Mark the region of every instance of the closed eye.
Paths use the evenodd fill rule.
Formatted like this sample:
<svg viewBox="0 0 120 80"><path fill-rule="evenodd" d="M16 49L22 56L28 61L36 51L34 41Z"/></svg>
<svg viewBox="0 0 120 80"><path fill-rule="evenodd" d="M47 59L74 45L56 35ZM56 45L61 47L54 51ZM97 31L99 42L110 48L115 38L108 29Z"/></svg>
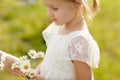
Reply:
<svg viewBox="0 0 120 80"><path fill-rule="evenodd" d="M54 7L51 5L45 5L43 6L49 9L55 10L55 11L59 9L55 7Z"/></svg>
<svg viewBox="0 0 120 80"><path fill-rule="evenodd" d="M51 8L56 11L57 10L59 9L57 8Z"/></svg>

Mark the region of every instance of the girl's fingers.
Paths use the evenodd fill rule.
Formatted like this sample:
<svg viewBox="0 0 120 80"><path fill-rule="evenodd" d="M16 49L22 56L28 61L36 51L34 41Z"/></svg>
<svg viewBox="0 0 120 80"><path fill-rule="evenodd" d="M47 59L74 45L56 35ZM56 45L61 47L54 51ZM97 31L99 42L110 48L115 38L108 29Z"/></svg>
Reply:
<svg viewBox="0 0 120 80"><path fill-rule="evenodd" d="M13 74L18 77L23 77L23 75L19 74L21 73L15 72Z"/></svg>
<svg viewBox="0 0 120 80"><path fill-rule="evenodd" d="M32 77L36 80L47 80L45 78L39 75L36 75Z"/></svg>
<svg viewBox="0 0 120 80"><path fill-rule="evenodd" d="M18 69L14 69L13 72L13 74L19 77L24 77L24 74Z"/></svg>
<svg viewBox="0 0 120 80"><path fill-rule="evenodd" d="M19 72L17 71L13 72L18 76L22 76L23 75Z"/></svg>

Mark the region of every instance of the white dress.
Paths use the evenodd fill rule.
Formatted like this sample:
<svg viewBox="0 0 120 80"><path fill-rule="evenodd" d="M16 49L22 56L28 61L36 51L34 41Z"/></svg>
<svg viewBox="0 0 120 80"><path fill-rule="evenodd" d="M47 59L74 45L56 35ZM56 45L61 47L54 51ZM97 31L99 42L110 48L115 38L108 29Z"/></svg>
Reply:
<svg viewBox="0 0 120 80"><path fill-rule="evenodd" d="M82 31L76 31L66 35L59 35L58 32L59 27L61 27L62 26L58 26L53 22L47 29L43 31L43 36L46 42L47 46L46 54L44 59L41 64L40 69L40 75L45 77L48 80L75 80L75 75L74 64L70 61L72 60L76 60L81 61L85 63L94 68L97 68L99 63L99 49L96 42L95 41L90 34L88 30L86 24L84 27Z"/></svg>

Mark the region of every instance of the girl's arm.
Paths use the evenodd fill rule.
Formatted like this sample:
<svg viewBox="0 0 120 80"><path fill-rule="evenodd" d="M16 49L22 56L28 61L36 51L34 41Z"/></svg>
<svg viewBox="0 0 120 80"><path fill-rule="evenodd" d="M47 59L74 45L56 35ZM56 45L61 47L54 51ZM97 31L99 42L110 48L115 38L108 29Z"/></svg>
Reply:
<svg viewBox="0 0 120 80"><path fill-rule="evenodd" d="M0 50L0 60L1 62L1 58L4 54L6 56L5 59L4 66L5 64L4 69L4 71L8 72L16 76L20 76L18 77L23 76L25 75L18 69L12 69L14 70L11 69L12 63L16 62L14 61L18 61L20 60L16 57L9 54L5 52Z"/></svg>
<svg viewBox="0 0 120 80"><path fill-rule="evenodd" d="M92 80L92 74L91 67L87 64L81 61L72 60L72 61L74 65L76 77L76 80Z"/></svg>
<svg viewBox="0 0 120 80"><path fill-rule="evenodd" d="M6 55L6 59L4 63L5 67L4 65L4 70L16 76L20 77L24 77L24 74L18 69L12 69L14 70L11 69L12 63L16 62L14 61L18 61L20 60L16 57L6 53L0 50L0 58L2 55ZM32 80L46 80L44 77L40 76L40 63L36 68L36 72L33 78L34 79L29 79ZM1 62L1 57L0 60Z"/></svg>

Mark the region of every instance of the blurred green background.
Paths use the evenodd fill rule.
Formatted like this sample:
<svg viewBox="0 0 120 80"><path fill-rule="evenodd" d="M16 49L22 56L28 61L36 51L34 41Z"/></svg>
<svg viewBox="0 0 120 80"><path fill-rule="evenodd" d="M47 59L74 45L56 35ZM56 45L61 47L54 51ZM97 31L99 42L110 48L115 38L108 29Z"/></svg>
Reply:
<svg viewBox="0 0 120 80"><path fill-rule="evenodd" d="M19 57L26 54L29 50L30 49L41 50L45 52L46 48L44 39L43 38L41 33L50 23L50 22L47 15L46 14L46 10L42 3L41 4L42 0L32 0L35 2L31 2L30 0L0 0L0 49L13 55ZM120 80L120 63L119 65L120 57L120 11L120 4L119 6L120 0L101 0L100 3L100 11L96 17L87 25L89 25L89 29L91 33L95 39L97 41L100 48L101 54L100 64L98 69L93 69L95 77L95 80ZM22 78L18 78L11 75L5 72L1 71L0 72L0 80L25 80Z"/></svg>

